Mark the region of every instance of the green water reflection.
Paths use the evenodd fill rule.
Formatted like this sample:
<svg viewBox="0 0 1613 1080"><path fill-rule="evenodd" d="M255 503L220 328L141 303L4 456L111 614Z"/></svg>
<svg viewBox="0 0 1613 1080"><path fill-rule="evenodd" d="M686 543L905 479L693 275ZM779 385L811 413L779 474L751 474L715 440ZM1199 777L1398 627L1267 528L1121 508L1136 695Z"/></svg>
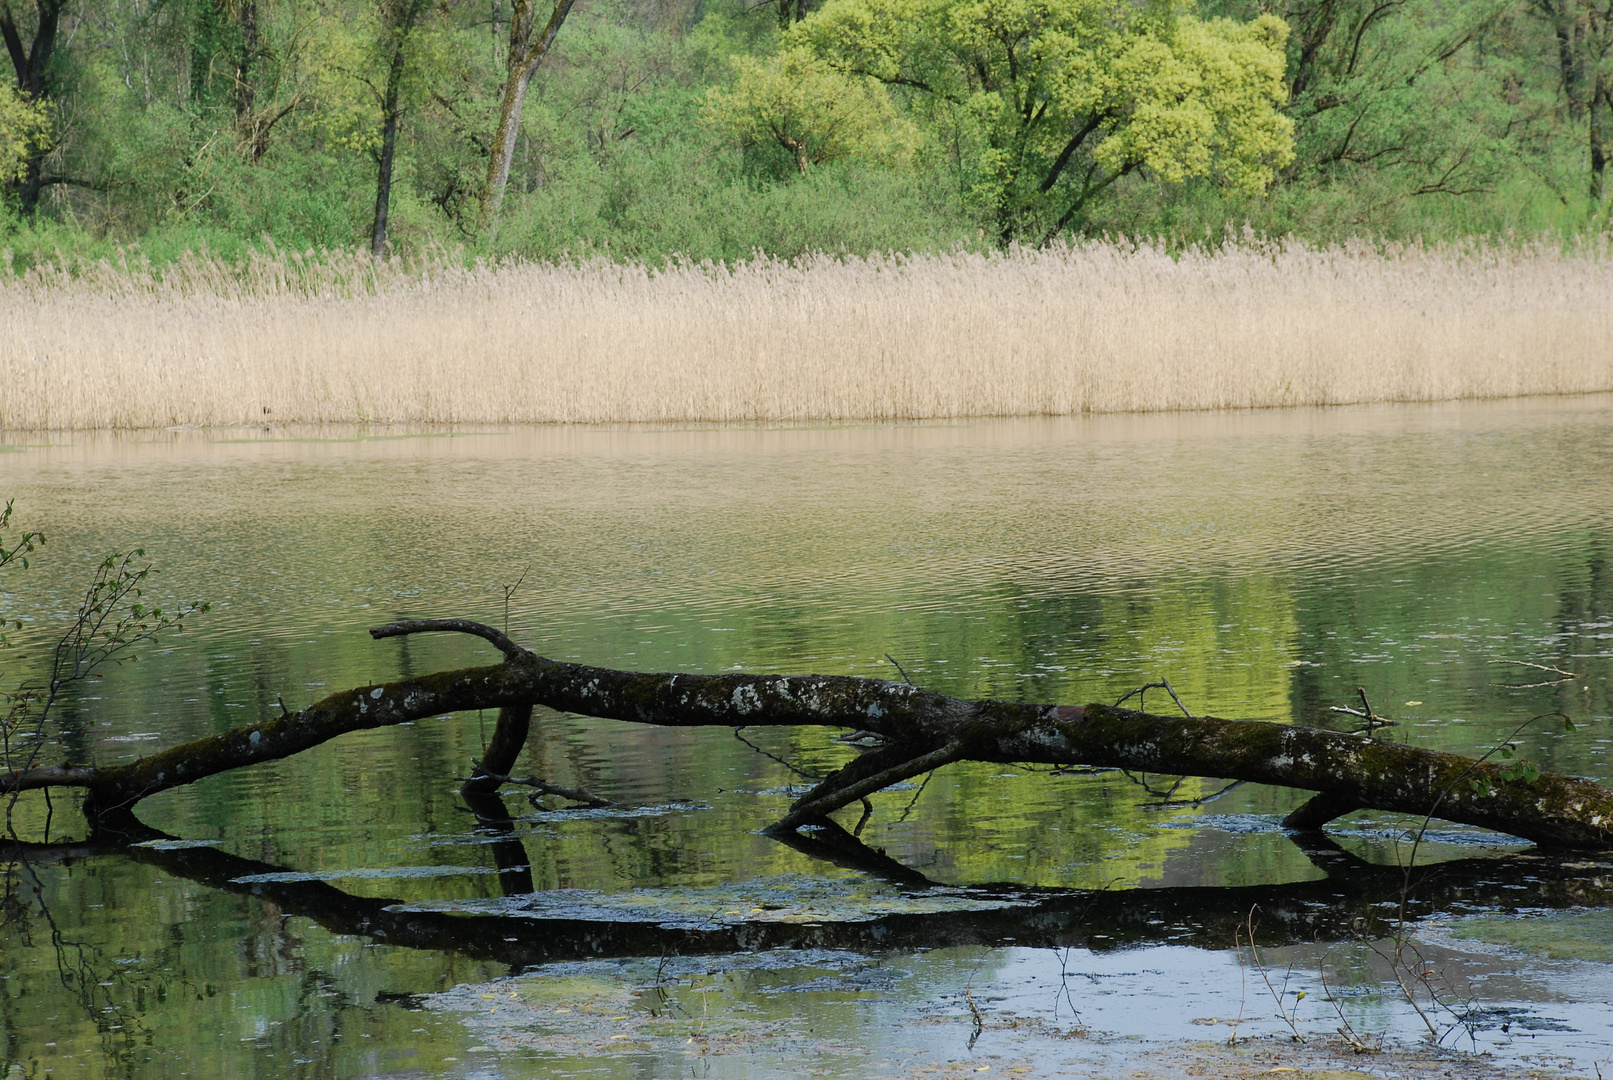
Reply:
<svg viewBox="0 0 1613 1080"><path fill-rule="evenodd" d="M480 645L447 639L369 640L364 628L399 617L458 615L502 624L540 653L605 665L664 670L779 670L895 676L888 654L917 682L951 694L1076 703L1108 699L1164 676L1195 712L1335 724L1362 684L1402 738L1464 752L1485 750L1530 715L1561 710L1581 723L1573 734L1542 724L1521 736L1521 754L1551 768L1605 779L1613 669L1613 400L1599 399L1284 413L793 430L523 429L381 439L299 432L30 438L0 459L0 492L51 539L36 567L0 581L0 614L27 625L5 674L19 675L70 610L88 562L105 549L142 543L162 570L158 592L213 601L211 614L68 701L52 754L115 762L312 700L334 689L488 659ZM116 855L91 854L14 869L0 977L6 1055L29 1075L432 1075L472 1070L476 1037L450 1010L411 1010L411 998L505 975L503 966L335 934L262 900L209 888ZM1204 807L1152 808L1132 780L963 765L877 797L863 839L935 881L1100 888L1272 884L1322 875L1272 824L1299 796L1243 787ZM153 827L274 866L328 877L352 895L451 903L503 895L494 852L453 792L493 720L471 714L347 737L293 759L161 795L140 810ZM807 780L722 731L651 730L544 714L521 767L648 811L613 815L525 814L516 834L536 889L687 894L803 875L847 884L864 880L756 834ZM852 755L832 731L748 732L757 747L817 775ZM1395 823L1366 821L1344 837L1355 852L1392 862ZM30 798L17 820L38 839L47 808ZM83 830L58 798L52 837ZM1441 853L1472 853L1474 837L1449 829ZM1526 661L1573 671L1575 680L1499 661ZM1209 795L1219 783L1190 780L1176 796ZM506 614L502 587L526 575Z"/></svg>

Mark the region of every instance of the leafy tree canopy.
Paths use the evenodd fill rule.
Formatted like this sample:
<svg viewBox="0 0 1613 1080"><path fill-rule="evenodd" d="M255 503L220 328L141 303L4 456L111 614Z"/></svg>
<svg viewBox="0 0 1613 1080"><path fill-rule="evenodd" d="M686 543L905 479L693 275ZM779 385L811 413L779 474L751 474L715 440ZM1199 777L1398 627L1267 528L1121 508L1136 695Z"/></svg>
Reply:
<svg viewBox="0 0 1613 1080"><path fill-rule="evenodd" d="M43 103L29 100L7 83L0 81L0 183L8 183L21 178L31 152L49 147L50 123L49 114Z"/></svg>
<svg viewBox="0 0 1613 1080"><path fill-rule="evenodd" d="M1122 0L832 0L786 35L785 47L807 49L847 77L870 78L901 91L913 113L927 122L934 151L945 156L974 201L993 216L1004 238L1040 239L1061 232L1120 177L1141 169L1171 183L1202 177L1244 191L1262 192L1293 156L1292 122L1284 115L1287 24L1269 14L1248 22L1199 18L1184 8L1141 6Z"/></svg>
<svg viewBox="0 0 1613 1080"><path fill-rule="evenodd" d="M917 133L899 113L884 86L874 78L845 73L808 49L793 46L767 58L733 57L736 77L731 86L714 88L707 96L704 113L708 122L736 133L745 146L783 150L799 173L806 174L810 166L854 155L887 164L900 164L910 156Z"/></svg>

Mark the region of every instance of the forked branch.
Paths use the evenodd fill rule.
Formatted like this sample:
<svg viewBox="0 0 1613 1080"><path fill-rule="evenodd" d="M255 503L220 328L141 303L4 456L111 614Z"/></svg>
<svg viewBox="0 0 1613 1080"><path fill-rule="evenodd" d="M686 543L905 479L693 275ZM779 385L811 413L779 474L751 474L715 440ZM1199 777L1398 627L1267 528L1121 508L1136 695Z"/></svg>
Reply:
<svg viewBox="0 0 1613 1080"><path fill-rule="evenodd" d="M424 620L375 628L376 638L428 630L450 630L480 635L504 651L505 663L429 675L337 693L300 711L175 747L128 765L101 767L73 763L0 777L0 791L72 786L87 789L86 812L104 824L142 798L219 772L288 756L345 733L474 709L502 709L499 754L488 753L468 788L493 789L509 775L533 706L638 724L674 727L827 726L872 733L881 744L821 783L776 827L793 828L892 784L959 760L1012 764L1080 765L1283 786L1318 792L1306 825L1317 826L1340 808L1365 807L1472 824L1557 847L1613 849L1613 792L1589 780L1542 772L1529 775L1487 761L1307 726L1196 716L1163 716L1098 704L1071 706L953 698L906 684L847 676L641 673L555 661L529 653L495 630L464 620Z"/></svg>

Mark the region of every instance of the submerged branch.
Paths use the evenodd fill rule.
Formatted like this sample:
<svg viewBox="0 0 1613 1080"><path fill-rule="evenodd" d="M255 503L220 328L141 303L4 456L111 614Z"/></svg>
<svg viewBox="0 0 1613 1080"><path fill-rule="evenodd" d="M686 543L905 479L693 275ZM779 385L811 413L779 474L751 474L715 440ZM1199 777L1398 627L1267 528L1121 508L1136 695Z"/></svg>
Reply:
<svg viewBox="0 0 1613 1080"><path fill-rule="evenodd" d="M432 620L377 628L376 637L426 630L455 630L480 635L504 650L506 663L429 675L335 694L301 711L175 747L127 766L58 766L0 778L0 792L67 786L87 788L86 813L99 822L152 794L226 770L286 757L348 732L474 709L506 708L513 719L532 705L601 718L666 727L829 726L874 733L884 744L826 779L779 824L789 829L896 782L959 759L1008 764L1083 765L1277 785L1327 794L1302 817L1309 828L1326 823L1326 809L1363 807L1422 816L1430 814L1558 847L1613 849L1613 791L1586 780L1546 772L1526 781L1513 770L1463 756L1305 726L1208 717L1162 716L1098 704L1071 706L957 699L902 683L846 676L640 673L555 661L531 654L492 629L460 620ZM488 765L477 787L496 786L515 756L507 752Z"/></svg>

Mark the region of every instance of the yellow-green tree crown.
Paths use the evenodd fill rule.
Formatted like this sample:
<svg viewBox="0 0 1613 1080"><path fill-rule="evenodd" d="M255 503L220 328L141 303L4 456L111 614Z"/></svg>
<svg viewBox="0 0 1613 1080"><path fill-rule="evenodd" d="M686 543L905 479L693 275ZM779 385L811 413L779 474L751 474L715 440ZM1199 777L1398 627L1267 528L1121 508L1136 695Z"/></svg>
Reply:
<svg viewBox="0 0 1613 1080"><path fill-rule="evenodd" d="M8 183L21 178L31 150L36 147L43 148L49 144L50 120L45 103L31 101L20 94L8 83L0 82L0 183Z"/></svg>
<svg viewBox="0 0 1613 1080"><path fill-rule="evenodd" d="M872 79L896 91L929 131L931 151L948 155L972 197L995 213L1005 238L1028 234L1050 238L1071 223L1089 203L1122 176L1141 169L1172 183L1202 177L1246 191L1262 192L1293 156L1292 122L1283 114L1286 23L1268 14L1246 24L1227 19L1201 20L1188 9L1111 0L832 0L785 35L784 49L805 51L848 79Z"/></svg>

